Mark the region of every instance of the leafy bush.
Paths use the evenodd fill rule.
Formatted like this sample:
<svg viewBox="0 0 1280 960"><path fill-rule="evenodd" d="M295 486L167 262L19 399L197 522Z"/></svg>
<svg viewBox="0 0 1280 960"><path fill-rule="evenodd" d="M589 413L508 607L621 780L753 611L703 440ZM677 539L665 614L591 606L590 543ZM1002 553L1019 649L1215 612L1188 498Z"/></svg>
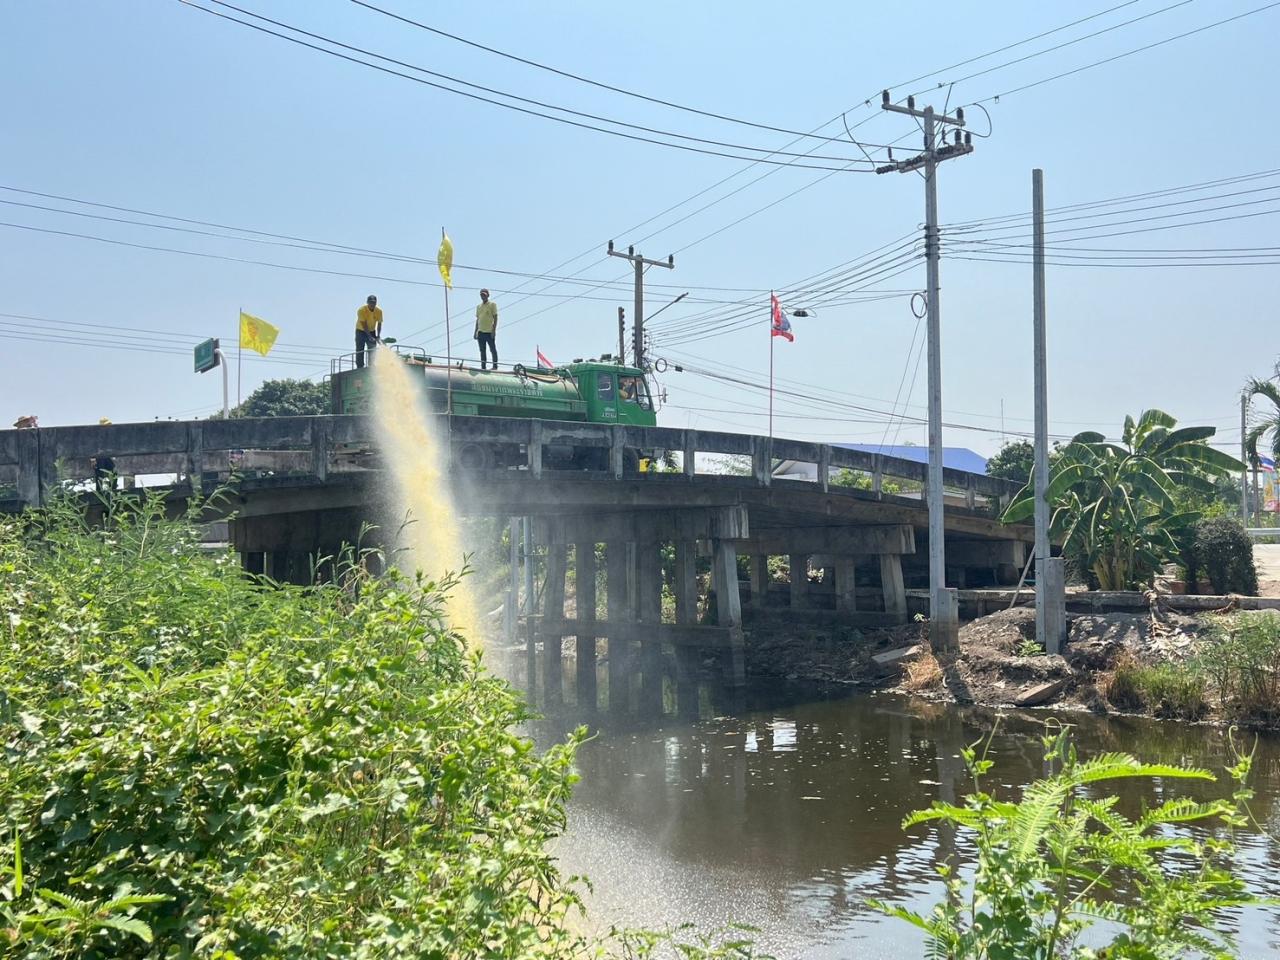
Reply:
<svg viewBox="0 0 1280 960"><path fill-rule="evenodd" d="M0 520L0 779L0 957L363 958L564 955L578 940L564 929L564 916L578 902L543 845L562 830L578 735L540 755L513 729L529 717L516 693L486 672L442 619L441 594L450 584L366 579L355 556L347 556L334 583L307 589L267 584L242 575L229 554L202 553L192 516L167 522L162 501L110 499L104 527L91 530L80 511L63 505L47 515Z"/></svg>
<svg viewBox="0 0 1280 960"><path fill-rule="evenodd" d="M1236 593L1255 595L1258 590L1258 579L1253 554L1253 542L1241 524L1236 518L1219 517L1200 521L1195 526L1193 550L1196 568L1205 572L1217 594Z"/></svg>
<svg viewBox="0 0 1280 960"><path fill-rule="evenodd" d="M1155 716L1191 720L1199 720L1208 712L1209 706L1206 695L1207 679L1194 665L1173 663L1142 665L1131 657L1124 657L1117 661L1112 677L1107 687L1107 697L1114 705L1124 709L1147 709Z"/></svg>
<svg viewBox="0 0 1280 960"><path fill-rule="evenodd" d="M939 801L905 819L904 828L927 822L948 822L971 833L977 854L974 872L960 876L947 865L938 868L947 886L947 897L927 915L881 902L872 905L927 932L931 955L956 960L1030 958L1082 960L1105 957L1158 958L1231 955L1232 939L1220 920L1223 909L1259 902L1228 870L1234 850L1230 842L1205 829L1217 821L1233 826L1245 823L1247 757L1230 772L1240 784L1232 802L1175 797L1132 818L1119 811L1116 797L1099 795L1097 785L1128 778L1159 778L1168 792L1172 780L1212 781L1212 773L1184 767L1141 763L1130 755L1111 753L1080 761L1069 739L1069 729L1045 738L1046 760L1056 772L1028 786L1017 803L1000 800L983 791L983 780L993 763L970 748L963 753L976 787L961 806ZM1078 942L1088 931L1089 947Z"/></svg>
<svg viewBox="0 0 1280 960"><path fill-rule="evenodd" d="M1210 648L1198 658L1198 667L1210 678L1225 713L1237 719L1250 722L1272 721L1280 718L1280 618L1268 612L1250 612L1215 620Z"/></svg>

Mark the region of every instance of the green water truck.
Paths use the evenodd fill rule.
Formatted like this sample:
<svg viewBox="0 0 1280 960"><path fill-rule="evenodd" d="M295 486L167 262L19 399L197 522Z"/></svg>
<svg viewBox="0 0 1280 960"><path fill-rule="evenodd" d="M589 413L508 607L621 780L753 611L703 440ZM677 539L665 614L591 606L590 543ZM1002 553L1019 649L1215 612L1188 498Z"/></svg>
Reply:
<svg viewBox="0 0 1280 960"><path fill-rule="evenodd" d="M504 370L482 370L458 364L450 368L419 351L397 345L391 348L407 365L420 385L426 410L444 415L451 399L454 416L536 419L557 422L656 426L655 404L644 371L622 364L607 354L599 359L581 360L553 369L531 369L519 364ZM330 377L332 413L339 414L364 414L370 411L373 387L371 367L352 368L339 361ZM608 466L608 448L578 444L571 436L557 436L552 422L547 429L542 463L553 469L605 470ZM466 469L478 469L519 466L527 462L527 452L521 444L496 440L457 442L454 450L455 462ZM641 460L653 459L657 451L629 448L624 451L624 470L636 471Z"/></svg>

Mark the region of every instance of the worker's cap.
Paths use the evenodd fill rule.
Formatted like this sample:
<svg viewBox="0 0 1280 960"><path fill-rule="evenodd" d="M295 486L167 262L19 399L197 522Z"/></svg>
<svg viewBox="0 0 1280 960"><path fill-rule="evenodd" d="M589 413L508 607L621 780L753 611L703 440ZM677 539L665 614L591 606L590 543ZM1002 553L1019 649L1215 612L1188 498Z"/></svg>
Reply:
<svg viewBox="0 0 1280 960"><path fill-rule="evenodd" d="M376 304L377 300L376 296L371 294L367 298L367 303L373 305L371 304Z"/></svg>
<svg viewBox="0 0 1280 960"><path fill-rule="evenodd" d="M111 420L106 417L102 417L99 421L99 425L107 425L111 424Z"/></svg>
<svg viewBox="0 0 1280 960"><path fill-rule="evenodd" d="M488 289L481 289L480 292L481 295L488 296L490 292L489 291Z"/></svg>

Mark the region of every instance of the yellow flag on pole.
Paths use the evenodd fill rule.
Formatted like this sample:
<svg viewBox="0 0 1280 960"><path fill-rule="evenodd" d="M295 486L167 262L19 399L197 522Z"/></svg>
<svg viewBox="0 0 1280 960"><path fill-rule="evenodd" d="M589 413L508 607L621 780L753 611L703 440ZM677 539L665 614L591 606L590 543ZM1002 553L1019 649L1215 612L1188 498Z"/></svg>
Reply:
<svg viewBox="0 0 1280 960"><path fill-rule="evenodd" d="M270 352L279 334L279 328L259 318L241 311L240 316L240 345L251 349L264 356Z"/></svg>
<svg viewBox="0 0 1280 960"><path fill-rule="evenodd" d="M437 262L439 271L447 288L451 288L451 271L453 263L453 245L447 235L442 233L442 240L439 248Z"/></svg>

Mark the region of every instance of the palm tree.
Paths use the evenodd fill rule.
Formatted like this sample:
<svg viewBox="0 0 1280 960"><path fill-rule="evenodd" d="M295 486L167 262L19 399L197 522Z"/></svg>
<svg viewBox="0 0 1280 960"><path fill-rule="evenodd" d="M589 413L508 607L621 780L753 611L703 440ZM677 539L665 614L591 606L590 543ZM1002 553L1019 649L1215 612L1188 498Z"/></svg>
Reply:
<svg viewBox="0 0 1280 960"><path fill-rule="evenodd" d="M1127 416L1120 444L1109 442L1101 433L1081 432L1060 451L1045 497L1053 509L1051 534L1062 538L1065 552L1074 557L1103 589L1132 589L1150 581L1161 564L1179 556L1179 539L1200 516L1198 512L1180 510L1173 495L1180 489L1203 494L1213 493L1213 478L1242 468L1237 460L1205 443L1216 431L1216 427L1176 427L1176 419L1161 410L1145 410L1137 420ZM1010 504L1003 518L1007 523L1028 518L1034 511L1034 486L1029 482Z"/></svg>
<svg viewBox="0 0 1280 960"><path fill-rule="evenodd" d="M1247 455L1252 465L1257 466L1259 459L1258 445L1260 440L1270 434L1266 448L1272 459L1280 460L1280 389L1274 381L1253 379L1246 384L1245 395L1251 399L1255 397L1263 397L1271 402L1271 409L1265 418L1245 434L1245 443Z"/></svg>

